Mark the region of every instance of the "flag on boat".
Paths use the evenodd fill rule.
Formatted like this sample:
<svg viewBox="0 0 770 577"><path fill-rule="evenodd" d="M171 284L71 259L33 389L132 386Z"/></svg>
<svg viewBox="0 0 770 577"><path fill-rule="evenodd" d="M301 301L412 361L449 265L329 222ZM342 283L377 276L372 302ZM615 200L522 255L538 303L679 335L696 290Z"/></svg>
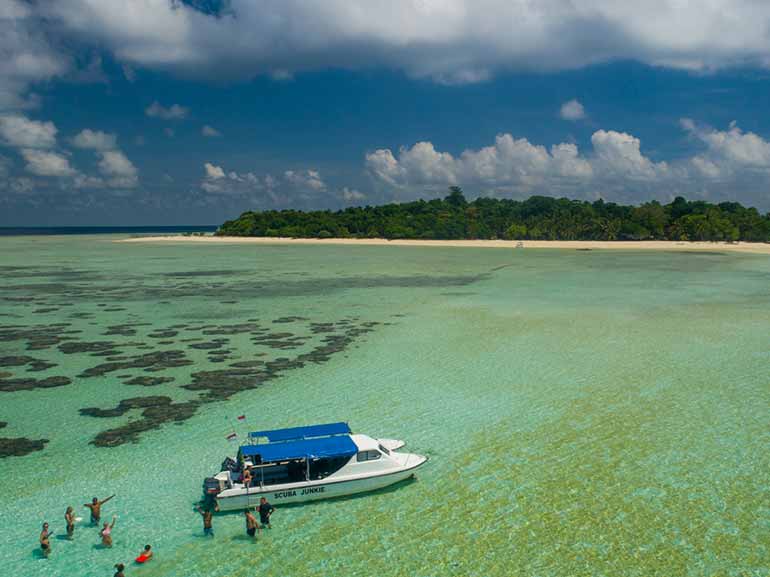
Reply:
<svg viewBox="0 0 770 577"><path fill-rule="evenodd" d="M228 434L227 437L226 437L228 441L231 441L237 438L237 434L235 432Z"/></svg>
<svg viewBox="0 0 770 577"><path fill-rule="evenodd" d="M236 418L239 420L245 420L246 416L245 415L241 415Z"/></svg>

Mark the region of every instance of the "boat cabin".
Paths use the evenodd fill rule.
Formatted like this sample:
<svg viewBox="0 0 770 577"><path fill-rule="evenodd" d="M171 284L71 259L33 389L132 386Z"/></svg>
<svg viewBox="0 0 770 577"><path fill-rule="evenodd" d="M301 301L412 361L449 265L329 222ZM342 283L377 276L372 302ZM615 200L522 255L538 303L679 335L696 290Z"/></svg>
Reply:
<svg viewBox="0 0 770 577"><path fill-rule="evenodd" d="M330 424L255 432L249 434L250 443L239 448L237 459L241 472L247 465L252 468L252 486L267 486L323 479L338 471L359 453L358 446L351 437L351 431L347 423L332 423Z"/></svg>

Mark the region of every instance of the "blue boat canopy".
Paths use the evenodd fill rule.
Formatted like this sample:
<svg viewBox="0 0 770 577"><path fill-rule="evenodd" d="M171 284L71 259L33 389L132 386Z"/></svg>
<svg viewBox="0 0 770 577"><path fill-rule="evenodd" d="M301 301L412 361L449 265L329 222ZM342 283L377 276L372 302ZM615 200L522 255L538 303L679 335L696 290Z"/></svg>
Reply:
<svg viewBox="0 0 770 577"><path fill-rule="evenodd" d="M261 462L271 462L294 459L311 458L350 457L357 453L357 446L349 436L345 435L308 439L303 439L257 445L245 445L240 447L241 456L250 457L260 456Z"/></svg>
<svg viewBox="0 0 770 577"><path fill-rule="evenodd" d="M342 422L332 423L309 426L260 431L248 433L250 438L267 438L270 443L321 437L350 434L351 431L347 423Z"/></svg>

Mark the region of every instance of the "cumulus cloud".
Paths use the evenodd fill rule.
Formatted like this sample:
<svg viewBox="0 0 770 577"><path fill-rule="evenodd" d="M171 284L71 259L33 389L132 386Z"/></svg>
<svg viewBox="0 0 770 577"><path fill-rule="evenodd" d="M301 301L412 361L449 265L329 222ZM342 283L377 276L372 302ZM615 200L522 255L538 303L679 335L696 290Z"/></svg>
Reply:
<svg viewBox="0 0 770 577"><path fill-rule="evenodd" d="M682 119L681 126L705 148L692 156L668 162L655 160L644 154L640 140L631 134L610 130L596 130L591 137L592 150L581 153L574 143L560 143L547 148L507 134L497 135L494 145L474 150L466 150L457 156L437 150L431 142L419 142L410 147L402 147L395 156L390 149L380 149L365 155L365 167L379 185L397 191L399 197L420 197L432 190L442 193L450 185L465 186L478 193L506 196L524 196L535 193L592 198L600 195L613 200L633 202L650 198L666 199L675 194L718 197L770 186L770 142L751 132L744 132L733 123L724 131L697 125L690 119Z"/></svg>
<svg viewBox="0 0 770 577"><path fill-rule="evenodd" d="M37 103L36 97L27 93L30 85L63 74L70 66L69 60L60 49L54 46L40 21L40 13L36 11L38 6L16 0L3 0L0 4L0 111L35 107Z"/></svg>
<svg viewBox="0 0 770 577"><path fill-rule="evenodd" d="M571 69L601 62L632 59L654 65L691 69L708 69L739 65L770 66L770 37L767 33L770 4L749 0L712 0L700 3L671 0L643 3L616 0L527 2L504 0L466 0L422 1L406 0L349 2L345 0L230 0L224 9L197 9L195 3L146 0L140 7L123 0L60 0L37 3L35 12L57 27L59 33L106 47L124 64L217 77L250 78L256 74L289 75L306 69L385 66L402 69L411 75L451 83L481 82L501 70L548 70Z"/></svg>
<svg viewBox="0 0 770 577"><path fill-rule="evenodd" d="M67 157L57 152L34 149L22 149L21 153L26 162L26 170L29 172L38 176L53 177L63 177L72 176L77 173L70 165Z"/></svg>
<svg viewBox="0 0 770 577"><path fill-rule="evenodd" d="M319 171L310 169L302 170L287 170L278 178L269 174L259 175L254 172L240 172L226 169L219 165L209 162L204 162L204 176L200 183L200 189L207 193L232 197L243 197L255 199L274 205L282 199L287 202L290 197L294 205L298 202L312 207L312 201L317 199L330 200L325 196L329 191ZM348 191L348 194L357 194L357 191Z"/></svg>
<svg viewBox="0 0 770 577"><path fill-rule="evenodd" d="M162 106L158 101L155 101L145 109L145 113L148 117L152 117L167 120L178 120L183 119L187 116L189 109L174 103L169 107Z"/></svg>
<svg viewBox="0 0 770 577"><path fill-rule="evenodd" d="M83 149L102 150L108 150L116 148L116 144L117 138L115 134L102 132L97 130L84 129L72 139L73 146Z"/></svg>
<svg viewBox="0 0 770 577"><path fill-rule="evenodd" d="M366 199L366 195L358 190L354 189L351 189L347 187L342 187L344 188L340 191L340 195L343 200L348 203L360 202Z"/></svg>
<svg viewBox="0 0 770 577"><path fill-rule="evenodd" d="M586 115L584 107L578 100L572 99L562 104L560 111L560 117L565 120L576 121L586 118Z"/></svg>
<svg viewBox="0 0 770 577"><path fill-rule="evenodd" d="M475 150L465 150L458 158L449 153L437 151L431 142L419 142L411 147L401 147L397 159L389 149L381 149L366 155L366 166L369 172L390 185L401 187L420 185L435 185L439 187L467 183L481 184L490 189L529 187L549 179L554 182L560 179L586 179L591 177L593 172L591 164L579 155L576 145L564 142L547 149L543 146L531 144L527 139L515 139L511 134L501 134L496 137L494 145Z"/></svg>
<svg viewBox="0 0 770 577"><path fill-rule="evenodd" d="M216 129L208 125L204 125L201 130L201 134L206 137L220 137L221 133Z"/></svg>
<svg viewBox="0 0 770 577"><path fill-rule="evenodd" d="M739 172L756 172L767 173L770 168L770 143L755 133L742 131L733 121L725 132L706 126L698 126L692 119L684 118L679 121L682 128L704 145L707 150L694 156L690 161L694 170L702 176L711 179L728 178Z"/></svg>
<svg viewBox="0 0 770 577"><path fill-rule="evenodd" d="M21 148L50 148L55 146L57 130L53 122L48 121L44 122L32 120L22 115L2 115L0 118L0 137L3 143L9 146Z"/></svg>
<svg viewBox="0 0 770 577"><path fill-rule="evenodd" d="M326 185L321 177L319 172L315 170L308 170L298 171L288 170L284 172L284 180L299 189L315 191L322 191L326 190Z"/></svg>

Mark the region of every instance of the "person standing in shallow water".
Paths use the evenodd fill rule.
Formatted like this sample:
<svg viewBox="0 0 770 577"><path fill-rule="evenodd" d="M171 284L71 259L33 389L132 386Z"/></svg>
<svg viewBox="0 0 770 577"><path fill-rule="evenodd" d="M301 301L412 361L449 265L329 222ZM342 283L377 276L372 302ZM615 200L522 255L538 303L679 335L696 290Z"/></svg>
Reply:
<svg viewBox="0 0 770 577"><path fill-rule="evenodd" d="M42 526L42 530L39 539L40 544L43 555L47 558L50 554L51 550L50 543L50 536L54 533L51 531L49 531L49 524L45 521Z"/></svg>
<svg viewBox="0 0 770 577"><path fill-rule="evenodd" d="M84 506L90 509L91 515L91 525L98 525L100 521L101 506L108 501L114 497L114 494L109 497L105 499L100 501L97 497L93 497L91 504L84 504Z"/></svg>
<svg viewBox="0 0 770 577"><path fill-rule="evenodd" d="M266 527L271 530L270 517L275 509L267 500L265 497L260 497L260 504L258 508L260 518L260 530Z"/></svg>
<svg viewBox="0 0 770 577"><path fill-rule="evenodd" d="M254 538L258 527L257 521L253 514L246 508L244 511L246 522L246 532L248 536Z"/></svg>
<svg viewBox="0 0 770 577"><path fill-rule="evenodd" d="M113 516L112 522L113 523L109 524L105 522L102 531L101 529L102 545L108 548L112 547L112 529L114 528L116 520L116 516Z"/></svg>
<svg viewBox="0 0 770 577"><path fill-rule="evenodd" d="M213 512L211 506L209 506L205 509L202 509L199 505L197 508L198 512L202 515L203 521L203 527L204 535L209 536L214 536L212 524L213 516ZM219 511L218 505L215 504L214 511Z"/></svg>
<svg viewBox="0 0 770 577"><path fill-rule="evenodd" d="M74 511L72 506L68 506L65 512L65 518L67 537L70 541L73 539L74 530L75 526L75 518Z"/></svg>

